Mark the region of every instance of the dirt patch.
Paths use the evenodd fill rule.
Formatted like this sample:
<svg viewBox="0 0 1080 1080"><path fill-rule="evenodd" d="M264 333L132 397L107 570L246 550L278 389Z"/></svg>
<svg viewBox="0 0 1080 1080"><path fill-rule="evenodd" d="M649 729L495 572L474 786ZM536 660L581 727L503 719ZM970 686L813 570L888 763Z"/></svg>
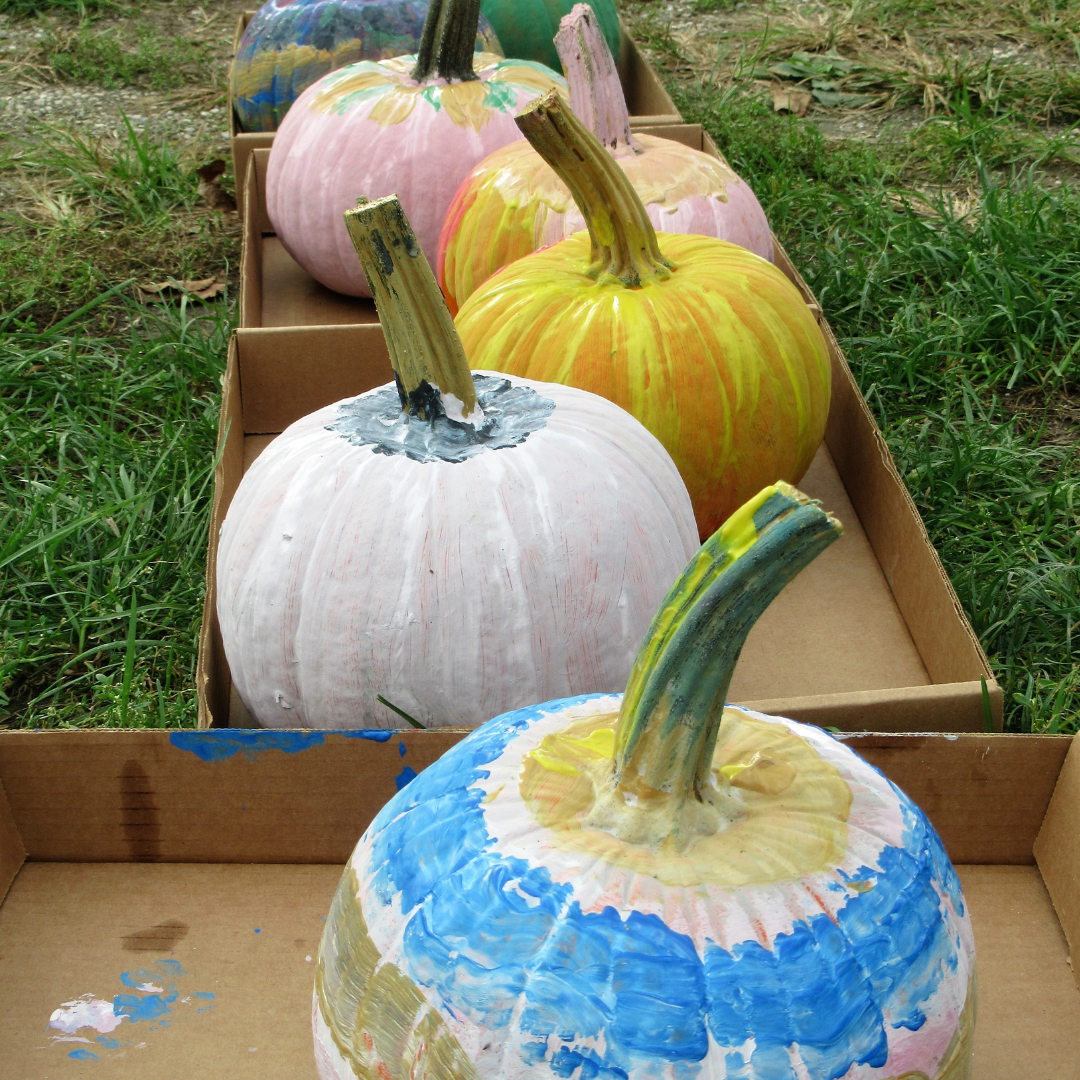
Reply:
<svg viewBox="0 0 1080 1080"><path fill-rule="evenodd" d="M1004 407L1009 416L1017 416L1020 428L1025 431L1039 434L1039 444L1048 446L1080 447L1080 392L1057 389L1046 391L1037 387L1032 387L1004 398Z"/></svg>
<svg viewBox="0 0 1080 1080"><path fill-rule="evenodd" d="M199 7L157 2L137 7L124 17L106 16L83 23L62 13L21 20L0 14L0 130L19 141L40 138L42 125L64 126L90 136L120 137L124 113L136 128L181 143L195 143L221 154L228 148L226 88L236 17L252 5L251 0L210 0ZM57 56L77 59L82 77L71 77L58 68ZM154 89L171 63L176 71L169 81L182 83L165 89Z"/></svg>

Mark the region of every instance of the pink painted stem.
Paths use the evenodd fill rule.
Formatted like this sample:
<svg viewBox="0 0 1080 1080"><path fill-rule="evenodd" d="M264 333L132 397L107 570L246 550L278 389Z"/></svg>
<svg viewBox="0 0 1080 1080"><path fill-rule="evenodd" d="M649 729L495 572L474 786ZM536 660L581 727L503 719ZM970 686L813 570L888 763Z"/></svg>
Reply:
<svg viewBox="0 0 1080 1080"><path fill-rule="evenodd" d="M572 110L609 150L614 149L621 143L639 153L640 148L631 133L628 111L612 54L600 30L594 13L587 3L578 3L562 20L554 40L569 87Z"/></svg>

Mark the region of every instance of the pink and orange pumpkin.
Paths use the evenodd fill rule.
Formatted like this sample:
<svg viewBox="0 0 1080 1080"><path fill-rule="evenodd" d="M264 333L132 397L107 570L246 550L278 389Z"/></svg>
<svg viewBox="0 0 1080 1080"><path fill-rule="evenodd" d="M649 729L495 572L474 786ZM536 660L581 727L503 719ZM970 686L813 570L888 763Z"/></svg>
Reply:
<svg viewBox="0 0 1080 1080"><path fill-rule="evenodd" d="M720 159L670 139L631 132L627 107L612 57L591 7L579 3L564 17L555 41L568 84L572 109L618 162L644 205L653 227L660 232L701 234L734 242L771 261L773 256L772 235L766 216L751 188ZM450 310L455 313L477 286L508 263L587 228L566 184L528 143L518 141L497 149L474 168L453 197L439 239L437 271Z"/></svg>
<svg viewBox="0 0 1080 1080"><path fill-rule="evenodd" d="M418 55L379 62L364 61L335 70L307 89L290 109L275 137L269 160L266 186L267 212L282 243L299 264L325 286L348 295L371 296L341 216L362 197L399 196L422 247L432 262L436 258L439 232L454 193L473 166L493 150L520 137L513 115L526 103L553 88L565 92L563 77L540 64L473 53L479 10L479 0L431 0Z"/></svg>

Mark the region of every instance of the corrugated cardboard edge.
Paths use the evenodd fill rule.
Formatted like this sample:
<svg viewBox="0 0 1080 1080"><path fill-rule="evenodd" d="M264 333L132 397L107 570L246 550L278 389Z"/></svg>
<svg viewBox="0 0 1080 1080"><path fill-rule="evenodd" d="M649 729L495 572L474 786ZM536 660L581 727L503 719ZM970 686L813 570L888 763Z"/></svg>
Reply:
<svg viewBox="0 0 1080 1080"><path fill-rule="evenodd" d="M983 726L981 684L977 681L969 681L897 688L815 695L806 697L735 702L758 711L824 727L835 726L846 732L869 731L887 733L908 733L922 729L939 732L975 732ZM1001 720L999 708L995 726L1000 730Z"/></svg>
<svg viewBox="0 0 1080 1080"><path fill-rule="evenodd" d="M0 903L2 903L11 885L26 859L26 850L16 824L2 781L0 779Z"/></svg>
<svg viewBox="0 0 1080 1080"><path fill-rule="evenodd" d="M1074 979L1080 988L1080 865L1080 735L1076 735L1073 740L1064 764L1059 773L1053 794L1034 846L1034 855L1069 945Z"/></svg>
<svg viewBox="0 0 1080 1080"><path fill-rule="evenodd" d="M640 52L627 29L623 25L620 53L617 59L617 69L625 87L628 78L639 80L649 101L651 112L641 115L631 115L630 122L633 130L680 123L682 118L658 75L646 57ZM255 149L268 149L272 146L274 133L241 131L229 91L228 104L228 129L236 190L237 211L243 216L245 198L243 182L249 157ZM232 46L232 57L236 55L245 29L255 14L256 10L245 10L237 17Z"/></svg>
<svg viewBox="0 0 1080 1080"><path fill-rule="evenodd" d="M240 455L240 462L231 462L234 470L242 468L243 438L239 407L240 393L236 338L235 332L229 342L226 370L221 379L222 395L219 419L214 480L214 491L208 530L204 604L199 640L196 677L199 729L214 726L216 713L223 725L228 723L227 703L229 687L224 688L224 701L218 700L222 695L222 680L218 678L212 688L215 692L215 699L211 705L207 689L212 677L208 665L216 672L222 671L226 664L216 611L216 574L217 536L225 511L223 503L226 497L225 477L229 456ZM230 440L229 436L235 424L237 431Z"/></svg>
<svg viewBox="0 0 1080 1080"><path fill-rule="evenodd" d="M239 326L262 325L262 250L264 225L269 223L260 220L266 216L260 212L261 206L258 194L257 173L257 153L251 152L247 158L244 178L237 177L237 192L243 191L242 228L242 242L240 276Z"/></svg>

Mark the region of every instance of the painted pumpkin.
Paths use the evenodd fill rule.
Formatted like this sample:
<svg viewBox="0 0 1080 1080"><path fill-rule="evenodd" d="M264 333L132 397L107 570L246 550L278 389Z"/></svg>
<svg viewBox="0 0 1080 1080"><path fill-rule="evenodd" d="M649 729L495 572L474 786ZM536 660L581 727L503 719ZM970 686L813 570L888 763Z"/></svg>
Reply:
<svg viewBox="0 0 1080 1080"><path fill-rule="evenodd" d="M283 122L270 153L266 185L267 212L282 243L299 264L325 286L342 293L369 297L370 291L341 216L361 198L398 194L426 256L433 261L437 254L439 232L452 196L472 167L495 148L521 137L513 116L523 104L554 87L565 88L561 76L540 65L472 53L478 0L432 0L424 30L432 40L418 55L377 63L366 61L333 71L304 92ZM449 16L439 24L440 3L448 4Z"/></svg>
<svg viewBox="0 0 1080 1080"><path fill-rule="evenodd" d="M721 160L666 138L631 133L627 109L611 54L600 33L592 9L579 3L565 19L555 40L569 87L571 108L615 158L639 196L654 228L660 232L701 234L734 242L771 261L774 240L766 217L752 189ZM567 186L529 143L520 140L497 149L475 167L454 195L440 234L437 273L453 314L480 284L506 264L587 228Z"/></svg>
<svg viewBox="0 0 1080 1080"><path fill-rule="evenodd" d="M536 60L556 69L560 56L552 44L561 20L572 8L574 0L482 0L481 9L499 38L506 56ZM600 29L612 53L618 55L621 43L621 29L617 10L613 0L589 0L598 20Z"/></svg>
<svg viewBox="0 0 1080 1080"><path fill-rule="evenodd" d="M517 120L530 142L567 184L590 229L512 263L479 287L462 306L456 321L471 366L578 386L608 398L636 416L669 450L688 486L701 536L708 536L755 491L779 477L795 483L805 474L825 433L831 386L830 359L822 332L797 290L774 265L740 247L711 237L655 233L641 202L622 170L580 120L551 94L524 111Z"/></svg>
<svg viewBox="0 0 1080 1080"><path fill-rule="evenodd" d="M249 132L275 131L297 97L308 87L330 71L358 61L388 59L417 51L428 5L426 0L268 0L255 14L244 31L230 69L230 92L241 130ZM481 19L476 42L476 50L501 54L501 46L486 19Z"/></svg>
<svg viewBox="0 0 1080 1080"><path fill-rule="evenodd" d="M971 922L957 877L930 823L910 800L853 752L818 728L722 705L734 663L751 624L781 587L836 534L830 518L780 483L740 510L696 555L657 613L623 695L575 697L509 713L481 726L387 802L360 840L344 872L323 931L313 997L314 1052L321 1078L616 1078L689 1077L761 1080L970 1080L975 1012L975 968Z"/></svg>
<svg viewBox="0 0 1080 1080"><path fill-rule="evenodd" d="M449 313L393 196L349 215L368 273L374 265L376 301L398 382L322 409L293 424L269 445L243 479L225 518L218 550L218 617L233 680L248 710L265 726L352 728L398 726L381 697L425 726L475 724L491 714L554 694L617 688L623 683L654 608L696 544L692 507L673 463L658 442L630 416L603 399L574 389L498 375L470 375Z"/></svg>

